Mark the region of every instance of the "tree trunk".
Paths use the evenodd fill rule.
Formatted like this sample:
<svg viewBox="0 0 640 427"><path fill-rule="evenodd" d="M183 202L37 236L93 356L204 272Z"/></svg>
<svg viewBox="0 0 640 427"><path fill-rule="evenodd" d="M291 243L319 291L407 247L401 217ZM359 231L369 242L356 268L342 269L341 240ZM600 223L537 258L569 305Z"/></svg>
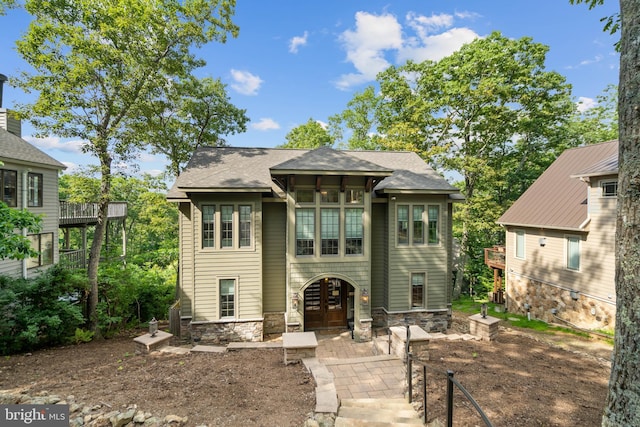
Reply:
<svg viewBox="0 0 640 427"><path fill-rule="evenodd" d="M602 424L604 426L640 426L640 329L640 217L640 102L640 0L621 0L621 51L619 97L619 161L618 209L616 228L616 295L617 305L615 339L609 389Z"/></svg>
<svg viewBox="0 0 640 427"><path fill-rule="evenodd" d="M98 270L102 246L104 240L108 218L108 208L109 204L111 180L111 158L106 150L99 155L101 163L101 185L97 224L95 230L89 256L88 277L89 285L90 289L87 310L89 325L91 330L99 337L100 334L98 322L97 307L99 301Z"/></svg>

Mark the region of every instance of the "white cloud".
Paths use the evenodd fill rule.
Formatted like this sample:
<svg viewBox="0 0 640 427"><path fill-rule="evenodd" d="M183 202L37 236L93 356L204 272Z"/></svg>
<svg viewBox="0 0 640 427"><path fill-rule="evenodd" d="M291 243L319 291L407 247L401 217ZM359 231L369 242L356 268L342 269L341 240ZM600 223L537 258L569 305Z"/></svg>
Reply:
<svg viewBox="0 0 640 427"><path fill-rule="evenodd" d="M303 35L304 36L296 36L291 39L289 45L289 52L292 53L297 53L300 46L303 46L307 44L308 34L306 30Z"/></svg>
<svg viewBox="0 0 640 427"><path fill-rule="evenodd" d="M427 16L411 12L407 13L405 28L400 24L395 16L390 14L376 15L358 11L355 16L355 30L346 30L341 34L339 39L345 49L347 61L353 64L355 72L341 75L335 83L336 87L343 90L374 80L377 74L392 65L385 55L394 54L396 63L400 64L410 59L421 62L428 59L437 60L449 55L465 44L480 36L467 27L453 27L455 19L474 19L479 15L468 12L459 12L454 15L442 14Z"/></svg>
<svg viewBox="0 0 640 427"><path fill-rule="evenodd" d="M597 103L594 99L586 97L580 97L578 98L577 107L578 111L582 113L583 112L596 106L598 104Z"/></svg>
<svg viewBox="0 0 640 427"><path fill-rule="evenodd" d="M261 118L259 121L250 125L253 129L259 130L261 131L276 130L280 128L280 126L277 122L272 119L268 118Z"/></svg>
<svg viewBox="0 0 640 427"><path fill-rule="evenodd" d="M57 150L69 153L82 153L82 147L88 142L77 140L63 141L58 137L49 137L39 138L31 136L25 136L24 139L41 149L48 150Z"/></svg>
<svg viewBox="0 0 640 427"><path fill-rule="evenodd" d="M231 83L231 87L239 93L245 95L257 95L257 92L264 81L257 76L247 71L231 69L231 76L235 83Z"/></svg>

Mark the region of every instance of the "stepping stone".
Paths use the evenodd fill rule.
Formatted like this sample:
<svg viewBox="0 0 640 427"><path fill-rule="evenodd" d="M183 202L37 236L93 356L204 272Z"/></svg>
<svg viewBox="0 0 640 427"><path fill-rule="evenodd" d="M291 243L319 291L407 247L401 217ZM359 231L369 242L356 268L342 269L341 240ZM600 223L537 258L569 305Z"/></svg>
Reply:
<svg viewBox="0 0 640 427"><path fill-rule="evenodd" d="M217 346L197 345L191 349L191 352L195 352L214 353L222 353L226 352L226 347Z"/></svg>

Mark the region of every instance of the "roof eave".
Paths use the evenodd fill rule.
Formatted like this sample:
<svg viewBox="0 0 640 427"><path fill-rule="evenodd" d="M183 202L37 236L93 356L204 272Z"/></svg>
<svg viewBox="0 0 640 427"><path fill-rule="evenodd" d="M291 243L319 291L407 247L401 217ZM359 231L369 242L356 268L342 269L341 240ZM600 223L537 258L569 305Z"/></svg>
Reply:
<svg viewBox="0 0 640 427"><path fill-rule="evenodd" d="M354 176L374 176L387 177L392 175L393 171L365 171L343 170L310 170L288 169L270 169L271 175L324 175L341 176L345 175Z"/></svg>
<svg viewBox="0 0 640 427"><path fill-rule="evenodd" d="M514 223L497 221L497 224L503 226L528 228L543 229L548 229L564 231L583 232L587 231L586 228L590 221L590 219L588 219L578 226L558 226L538 224L530 224Z"/></svg>

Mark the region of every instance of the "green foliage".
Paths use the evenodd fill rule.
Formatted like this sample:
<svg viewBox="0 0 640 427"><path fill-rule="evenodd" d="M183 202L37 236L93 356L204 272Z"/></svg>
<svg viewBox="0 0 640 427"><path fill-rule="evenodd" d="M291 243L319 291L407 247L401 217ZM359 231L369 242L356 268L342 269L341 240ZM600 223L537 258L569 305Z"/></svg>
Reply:
<svg viewBox="0 0 640 427"><path fill-rule="evenodd" d="M15 230L27 229L28 233L38 233L41 228L42 218L25 209L20 210L11 208L0 200L0 260L7 258L14 259L23 259L27 257L33 257L39 254L30 247L29 239Z"/></svg>
<svg viewBox="0 0 640 427"><path fill-rule="evenodd" d="M37 278L28 280L0 277L0 354L8 354L35 349L41 347L67 343L74 339L75 331L84 321L80 304L77 303L77 298L84 290L84 283L77 281L69 272L57 266L54 266Z"/></svg>
<svg viewBox="0 0 640 427"><path fill-rule="evenodd" d="M175 291L175 272L170 269L162 269L156 266L146 269L134 264L128 264L125 268L118 262L101 266L99 278L100 290L98 308L98 324L103 335L110 336L128 325L143 323L153 318L160 319L166 319L170 305L173 304Z"/></svg>
<svg viewBox="0 0 640 427"><path fill-rule="evenodd" d="M80 328L76 328L73 340L76 344L84 343L89 342L92 340L95 334L94 332L86 330Z"/></svg>
<svg viewBox="0 0 640 427"><path fill-rule="evenodd" d="M318 148L324 146L333 146L334 140L330 134L324 126L311 118L304 124L298 126L290 131L285 137L287 142L279 147L286 148Z"/></svg>

